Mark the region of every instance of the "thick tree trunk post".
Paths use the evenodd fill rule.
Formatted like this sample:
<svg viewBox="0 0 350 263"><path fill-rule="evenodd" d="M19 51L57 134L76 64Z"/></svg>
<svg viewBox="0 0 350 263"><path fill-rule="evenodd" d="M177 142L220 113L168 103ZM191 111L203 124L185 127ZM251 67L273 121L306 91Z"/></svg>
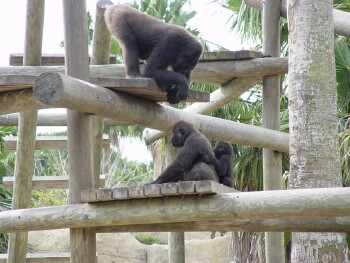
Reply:
<svg viewBox="0 0 350 263"><path fill-rule="evenodd" d="M263 45L264 55L274 57L280 57L280 14L279 10L280 0L267 0L263 6ZM263 113L263 127L275 130L280 130L280 75L274 75L272 76L265 76L263 79L263 105L262 109ZM279 190L283 188L282 175L282 153L269 149L263 148L263 182L264 190ZM267 263L279 262L283 263L285 258L284 253L284 233L265 232L265 258Z"/></svg>
<svg viewBox="0 0 350 263"><path fill-rule="evenodd" d="M36 133L37 110L26 112L21 112L19 118L18 144L17 145L15 167L15 180L12 204L12 209L28 208L30 206L32 187L32 179L34 163L34 149ZM45 0L27 0L26 29L23 66L40 66L41 60L42 42L44 18L44 14ZM8 247L8 263L22 263L26 262L28 232L10 233Z"/></svg>
<svg viewBox="0 0 350 263"><path fill-rule="evenodd" d="M92 54L91 63L93 65L101 65L109 63L109 51L110 45L111 35L105 23L104 16L104 12L107 4L112 4L112 2L108 0L99 0L96 4L96 13L94 33ZM97 185L101 174L101 159L102 147L103 127L104 123L102 118L104 117L92 116L92 123L93 145L93 149L94 161L93 165L94 169L95 184ZM103 170L106 171L105 166L104 166ZM105 154L103 158L106 158ZM104 175L107 176L107 174Z"/></svg>
<svg viewBox="0 0 350 263"><path fill-rule="evenodd" d="M184 232L169 232L168 235L168 249L169 263L185 263L185 255L184 236ZM166 166L168 166L176 157L177 153L176 149L172 146L171 140L172 134L169 134L165 139L166 146L165 149Z"/></svg>
<svg viewBox="0 0 350 263"><path fill-rule="evenodd" d="M95 188L93 169L93 163L92 148L91 117L87 114L76 112L68 109L67 117L68 131L69 181L69 199L71 204L75 204L80 203L81 198L80 194L82 189L91 189ZM65 35L65 52L66 74L86 81L89 81L89 67L87 37L87 21L86 4L85 0L63 0ZM72 228L70 231L71 262L77 262L96 263L96 234L94 228Z"/></svg>
<svg viewBox="0 0 350 263"><path fill-rule="evenodd" d="M337 122L337 105L336 82L333 40L333 23L332 0L315 1L311 0L288 0L289 47L289 104L290 110L289 114L290 126L290 188L342 187L340 167ZM337 233L292 233L292 262L347 262L347 246L345 240L345 235Z"/></svg>

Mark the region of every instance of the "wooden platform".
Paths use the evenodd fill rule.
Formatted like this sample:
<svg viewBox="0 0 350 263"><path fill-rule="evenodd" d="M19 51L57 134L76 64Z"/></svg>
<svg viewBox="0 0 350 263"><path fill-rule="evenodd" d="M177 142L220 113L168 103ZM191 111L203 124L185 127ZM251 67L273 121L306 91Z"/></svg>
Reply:
<svg viewBox="0 0 350 263"><path fill-rule="evenodd" d="M150 79L144 78L138 78L128 79L124 78L104 77L92 77L90 80L91 83L108 88L109 89L120 92L123 92L133 96L149 100L159 102L166 102L167 100L166 95L167 93L161 90L157 85L155 81ZM27 89L31 89L36 78L37 77L33 75L17 74L13 74L9 75L0 75L0 93L9 91ZM210 93L197 90L192 90L190 89L188 98L187 98L186 102L208 102L210 99Z"/></svg>
<svg viewBox="0 0 350 263"><path fill-rule="evenodd" d="M200 58L200 62L206 61L229 60L236 60L249 59L260 58L264 57L263 53L258 51L248 50L241 50L237 51L220 51L204 52ZM64 54L56 54L42 53L41 66L63 66L65 61ZM23 66L23 53L11 53L9 60L9 65L14 66ZM116 59L115 55L110 55L110 59L109 64L116 64ZM91 55L88 60L91 61Z"/></svg>
<svg viewBox="0 0 350 263"><path fill-rule="evenodd" d="M210 180L203 181L183 181L174 183L154 184L145 185L128 187L124 187L109 189L99 189L83 190L81 193L81 202L98 202L102 201L125 200L135 199L156 198L170 196L196 195L209 194L228 193L237 192L235 189L228 187Z"/></svg>

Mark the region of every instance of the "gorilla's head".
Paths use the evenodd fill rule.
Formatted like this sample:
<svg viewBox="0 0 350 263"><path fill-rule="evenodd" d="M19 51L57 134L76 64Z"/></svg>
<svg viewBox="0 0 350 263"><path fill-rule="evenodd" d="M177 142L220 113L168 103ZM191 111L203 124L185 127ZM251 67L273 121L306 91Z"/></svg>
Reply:
<svg viewBox="0 0 350 263"><path fill-rule="evenodd" d="M182 147L185 143L187 138L191 133L194 129L194 127L189 123L184 121L180 121L176 123L173 129L173 135L171 141L173 146L176 147Z"/></svg>
<svg viewBox="0 0 350 263"><path fill-rule="evenodd" d="M232 155L233 150L232 145L228 142L224 141L220 141L217 145L214 150L215 156L218 160L221 156L226 155Z"/></svg>

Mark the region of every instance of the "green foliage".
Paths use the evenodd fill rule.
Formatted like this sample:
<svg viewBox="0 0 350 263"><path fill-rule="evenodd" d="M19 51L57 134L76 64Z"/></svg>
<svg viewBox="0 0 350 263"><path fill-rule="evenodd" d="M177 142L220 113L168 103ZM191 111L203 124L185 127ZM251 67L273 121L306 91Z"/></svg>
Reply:
<svg viewBox="0 0 350 263"><path fill-rule="evenodd" d="M350 98L350 93L349 89L350 85L350 49L349 40L343 37L336 37L334 43L335 58L336 68L337 90L338 94L338 107L339 111L342 116L349 114Z"/></svg>
<svg viewBox="0 0 350 263"><path fill-rule="evenodd" d="M142 243L147 245L158 244L162 244L160 240L155 237L155 236L151 234L147 234L139 233L141 234L136 234L135 237L138 241Z"/></svg>
<svg viewBox="0 0 350 263"><path fill-rule="evenodd" d="M120 152L118 152L113 149L111 152L110 163L111 163L110 174L108 178L107 187L129 186L140 185L151 181L153 177L153 165L151 162L150 164L140 163L135 161L131 161L121 156Z"/></svg>
<svg viewBox="0 0 350 263"><path fill-rule="evenodd" d="M42 207L55 206L66 205L67 203L67 194L65 190L33 190L32 193L31 204L32 202L32 207L36 208L37 207Z"/></svg>

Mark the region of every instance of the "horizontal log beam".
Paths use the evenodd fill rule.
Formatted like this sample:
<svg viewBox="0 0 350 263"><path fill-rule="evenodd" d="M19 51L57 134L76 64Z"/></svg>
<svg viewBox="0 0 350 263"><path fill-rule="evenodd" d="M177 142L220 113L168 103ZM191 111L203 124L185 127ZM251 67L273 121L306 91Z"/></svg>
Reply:
<svg viewBox="0 0 350 263"><path fill-rule="evenodd" d="M191 81L207 84L211 84L221 86L225 85L235 77L273 75L287 73L288 67L288 58L259 58L255 59L251 59L238 61L207 61L198 63L191 76ZM56 66L41 66L39 67L23 66L21 67L0 67L0 75L9 74L25 74L37 76L43 73L53 72L64 73L64 67ZM90 77L125 77L124 65L118 64L113 65L90 65Z"/></svg>
<svg viewBox="0 0 350 263"><path fill-rule="evenodd" d="M342 11L335 9L333 9L333 15L334 33L338 34L343 36L350 37L350 13ZM262 10L263 1L261 0L244 0L244 1L247 5L257 9ZM282 17L286 18L287 16L287 0L281 0L280 7L280 12Z"/></svg>
<svg viewBox="0 0 350 263"><path fill-rule="evenodd" d="M95 227L146 224L152 229L152 224L180 222L213 221L217 220L224 221L268 219L279 218L308 218L338 216L350 216L350 188L322 188L318 189L306 189L234 193L211 195L204 195L200 197L187 196L128 200L124 201L117 201L89 204L78 204L63 206L5 211L0 213L0 232L32 231L65 228Z"/></svg>
<svg viewBox="0 0 350 263"><path fill-rule="evenodd" d="M38 112L37 126L67 126L67 114L65 113L51 113ZM0 126L18 126L19 115L18 113L14 113L12 114L0 115ZM114 126L123 125L123 123L114 120L106 119L104 121L104 126Z"/></svg>
<svg viewBox="0 0 350 263"><path fill-rule="evenodd" d="M261 78L257 77L250 77L246 78L236 78L219 89L215 91L210 94L210 101L206 103L200 103L202 102L194 103L182 110L186 112L196 113L204 115L208 115L218 109L221 108L240 96L245 92L249 90L254 85L261 81ZM144 139L147 144L150 144L159 139L163 138L167 134L158 130L148 129L148 128L144 130L143 135Z"/></svg>
<svg viewBox="0 0 350 263"><path fill-rule="evenodd" d="M250 220L220 221L209 221L187 222L181 222L145 225L134 225L110 226L97 227L95 232L102 233L127 232L148 232L152 231L157 232L182 232L205 231L217 231L226 232L235 231L258 232L350 232L350 217L329 217L325 218L286 218L272 219Z"/></svg>
<svg viewBox="0 0 350 263"><path fill-rule="evenodd" d="M79 112L90 113L99 116L127 123L131 123L164 131L170 131L177 121L182 120L190 122L195 126L210 139L231 141L231 143L247 145L264 148L268 148L282 152L288 152L289 136L285 133L211 117L195 114L170 107L135 98L119 93L115 93L107 89L85 82L57 73L44 73L37 78L33 87L35 97L44 104L52 106L68 108Z"/></svg>
<svg viewBox="0 0 350 263"><path fill-rule="evenodd" d="M61 135L63 136L37 136L36 139L35 144L35 148L36 150L43 149L67 149L68 144L68 140L67 136ZM6 137L5 140L5 148L8 150L16 150L17 146L17 142L18 138L16 137ZM109 143L110 143L108 135L104 135L103 138L103 146L105 147L109 147Z"/></svg>
<svg viewBox="0 0 350 263"><path fill-rule="evenodd" d="M22 112L43 109L52 108L52 106L50 105L46 105L37 100L33 95L32 89L28 89L24 90L16 91L12 91L1 93L0 94L0 115L12 113Z"/></svg>
<svg viewBox="0 0 350 263"><path fill-rule="evenodd" d="M32 189L38 190L57 189L68 189L69 177L67 176L33 176L32 181ZM5 189L12 190L13 188L14 182L15 180L13 176L9 177L3 177L3 186ZM99 179L97 188L98 187L102 187L101 188L105 187L105 178L103 177Z"/></svg>

